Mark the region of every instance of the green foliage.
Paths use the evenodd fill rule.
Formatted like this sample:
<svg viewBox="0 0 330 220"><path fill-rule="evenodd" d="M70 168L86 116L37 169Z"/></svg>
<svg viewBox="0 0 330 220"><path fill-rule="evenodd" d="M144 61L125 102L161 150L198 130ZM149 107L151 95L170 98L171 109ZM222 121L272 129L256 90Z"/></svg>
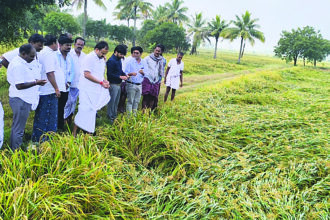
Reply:
<svg viewBox="0 0 330 220"><path fill-rule="evenodd" d="M111 25L109 30L109 34L108 34L110 39L113 40L114 40L122 44L128 41L131 41L133 37L133 33L132 29L126 26L122 25Z"/></svg>
<svg viewBox="0 0 330 220"><path fill-rule="evenodd" d="M163 24L156 26L154 29L147 32L143 39L142 44L145 47L150 44L161 44L166 45L166 51L187 51L189 47L189 45L187 41L186 42L185 30L177 25L173 23L163 23Z"/></svg>
<svg viewBox="0 0 330 220"><path fill-rule="evenodd" d="M123 15L127 16L126 19L128 20L132 17L134 21L134 25L133 32L134 36L133 37L133 46L135 46L136 36L136 22L140 15L145 16L143 17L147 19L152 9L152 4L146 1L142 0L119 0L117 6L116 4L116 9L120 11L115 13L120 13Z"/></svg>
<svg viewBox="0 0 330 220"><path fill-rule="evenodd" d="M311 62L314 62L314 66L316 66L316 61L320 61L325 60L326 56L330 54L330 44L328 40L323 39L322 35L318 32L316 32L314 28L309 26L303 28L299 28L296 30L292 29L291 32L285 31L282 32L281 37L277 45L274 50L275 55L289 62L293 60L296 67L297 61L299 57L303 58L305 63L305 59Z"/></svg>
<svg viewBox="0 0 330 220"><path fill-rule="evenodd" d="M8 0L2 0L0 10L0 44L12 44L23 41L22 40L24 29L25 31L33 28L32 26L30 13L34 14L38 12L40 8L47 5L51 5L55 4L55 0L14 0L16 1ZM60 5L66 4L69 2L66 0L64 1L60 1ZM24 28L23 32L21 32L21 28Z"/></svg>
<svg viewBox="0 0 330 220"><path fill-rule="evenodd" d="M49 12L44 19L44 29L50 34L54 34L52 35L58 36L63 33L67 33L66 32L74 34L78 33L80 31L80 27L73 17L72 15L64 13L58 12Z"/></svg>
<svg viewBox="0 0 330 220"><path fill-rule="evenodd" d="M110 28L110 24L106 24L106 20L104 19L102 20L96 20L98 21L92 20L88 20L87 24L86 25L86 36L89 37L94 37L95 42L99 42L101 38L104 38L108 36Z"/></svg>

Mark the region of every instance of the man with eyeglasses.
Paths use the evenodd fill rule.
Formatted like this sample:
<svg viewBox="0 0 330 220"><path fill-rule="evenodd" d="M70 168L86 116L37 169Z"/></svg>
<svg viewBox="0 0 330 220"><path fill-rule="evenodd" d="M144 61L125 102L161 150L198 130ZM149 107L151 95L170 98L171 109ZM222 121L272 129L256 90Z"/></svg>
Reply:
<svg viewBox="0 0 330 220"><path fill-rule="evenodd" d="M145 61L141 59L142 53L143 53L143 49L141 47L137 46L138 47L132 47L132 52L134 59L131 59L126 65L125 72L128 76L132 76L126 81L127 100L126 111L129 113L133 112L136 113L138 108L139 103L141 98L142 88L142 83L144 79L144 71L146 67Z"/></svg>

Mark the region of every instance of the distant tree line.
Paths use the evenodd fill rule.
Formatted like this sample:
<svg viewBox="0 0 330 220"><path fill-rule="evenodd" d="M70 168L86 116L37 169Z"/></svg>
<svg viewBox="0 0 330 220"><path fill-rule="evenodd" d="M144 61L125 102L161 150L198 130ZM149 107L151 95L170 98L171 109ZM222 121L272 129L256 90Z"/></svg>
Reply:
<svg viewBox="0 0 330 220"><path fill-rule="evenodd" d="M317 62L320 62L326 58L330 53L330 41L323 38L319 31L316 31L313 27L307 26L303 28L293 29L292 28L291 32L287 31L283 31L277 45L274 50L275 55L289 62L293 61L296 67L298 58L304 59L303 60L304 67L306 62L311 62L315 67Z"/></svg>
<svg viewBox="0 0 330 220"><path fill-rule="evenodd" d="M27 32L45 32L57 35L64 32L69 32L73 34L81 34L86 38L91 38L96 41L106 38L117 42L134 45L138 44L146 49L150 48L159 43L166 45L166 51L177 52L190 50L190 54L198 54L197 48L204 42L210 42L211 37L215 39L214 58L216 58L220 38L231 40L240 39L240 45L238 59L239 64L244 55L246 43L254 45L256 39L265 42L265 35L259 30L258 19L252 17L251 13L247 11L239 16L235 14L235 20L227 21L217 15L210 21L204 20L202 12L190 17L187 16L188 8L184 6L184 0L172 0L154 9L152 4L146 0L119 0L112 15L119 20L126 21L128 25L111 25L104 19L96 21L88 17L87 11L89 2L92 1L106 11L106 4L109 0L58 0L56 5L54 0L2 0L6 9L0 7L0 16L1 20L0 29L0 44L16 42L23 37L27 37ZM295 66L299 57L305 62L313 62L315 66L317 62L322 61L329 53L329 41L323 38L319 32L310 27L282 32L282 36L274 50L275 54L288 62L293 60ZM84 9L83 13L75 18L66 11L61 11L60 7L65 5ZM137 29L137 20L142 20L142 27Z"/></svg>

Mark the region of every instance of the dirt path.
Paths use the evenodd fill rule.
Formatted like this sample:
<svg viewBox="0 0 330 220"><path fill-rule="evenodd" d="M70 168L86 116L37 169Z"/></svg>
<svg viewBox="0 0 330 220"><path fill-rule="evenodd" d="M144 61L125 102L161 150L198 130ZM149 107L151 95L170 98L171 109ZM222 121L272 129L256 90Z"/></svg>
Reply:
<svg viewBox="0 0 330 220"><path fill-rule="evenodd" d="M284 69L288 67L287 65L280 65L275 67L272 65L273 66L268 66L263 68L259 68L250 70L244 70L236 72L219 73L207 75L200 75L184 76L184 80L183 87L178 90L176 94L181 94L187 92L189 92L193 90L201 87L207 85L218 83L222 81L231 79L244 75L248 74L255 73L267 70L270 70L277 69L275 70ZM165 92L165 87L163 83L162 84L160 95L163 96Z"/></svg>

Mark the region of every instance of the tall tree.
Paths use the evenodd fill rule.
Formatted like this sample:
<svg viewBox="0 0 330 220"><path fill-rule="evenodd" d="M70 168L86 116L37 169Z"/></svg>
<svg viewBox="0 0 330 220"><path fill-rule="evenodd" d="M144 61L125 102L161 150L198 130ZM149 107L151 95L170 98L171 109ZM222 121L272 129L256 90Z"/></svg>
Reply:
<svg viewBox="0 0 330 220"><path fill-rule="evenodd" d="M131 12L133 13L134 26L133 33L134 34L133 39L133 46L135 46L136 36L136 22L138 18L138 13L145 14L148 12L149 13L152 9L152 4L143 0L119 0L119 1L116 7L117 10Z"/></svg>
<svg viewBox="0 0 330 220"><path fill-rule="evenodd" d="M16 44L22 40L22 35L21 28L27 26L28 26L29 19L27 19L27 10L33 13L37 10L39 10L41 6L54 5L57 1L59 4L59 6L63 6L63 5L68 3L68 0L54 1L56 0L14 0L16 1L10 0L1 0L0 3L0 44Z"/></svg>
<svg viewBox="0 0 330 220"><path fill-rule="evenodd" d="M218 42L220 35L223 30L229 26L229 25L225 20L221 20L221 17L218 15L216 15L216 18L212 20L212 21L208 23L210 33L211 34L209 35L214 37L216 42L215 45L214 59L216 59L217 53Z"/></svg>
<svg viewBox="0 0 330 220"><path fill-rule="evenodd" d="M243 13L240 17L236 15L236 20L232 21L232 22L235 26L236 27L225 28L227 29L223 31L221 35L225 38L229 38L232 42L235 39L240 38L241 42L240 43L240 50L238 59L238 63L240 63L241 58L243 54L243 43L247 40L252 44L250 45L254 45L256 39L260 40L261 42L265 42L265 38L263 33L260 31L256 29L260 27L256 22L260 19L251 19L251 14L247 10L244 15Z"/></svg>
<svg viewBox="0 0 330 220"><path fill-rule="evenodd" d="M124 10L119 10L121 11L117 11L112 14L117 17L115 18L119 20L123 20L127 21L127 27L130 27L130 20L133 20L134 18L133 11L131 10L126 11Z"/></svg>
<svg viewBox="0 0 330 220"><path fill-rule="evenodd" d="M200 44L202 42L206 40L209 42L210 42L209 37L208 39L209 33L208 28L206 25L206 20L203 19L202 14L203 13L195 14L195 15L196 16L192 17L191 23L188 24L188 33L193 36L193 41L191 50L190 54L194 54L197 53L197 48Z"/></svg>
<svg viewBox="0 0 330 220"><path fill-rule="evenodd" d="M165 6L167 8L168 12L168 19L172 22L176 24L180 24L189 20L189 18L184 14L187 13L188 9L187 7L182 7L182 5L184 2L184 0L172 0L172 2L170 3L166 3Z"/></svg>
<svg viewBox="0 0 330 220"><path fill-rule="evenodd" d="M86 0L72 0L72 6L76 5L78 10L79 9L81 9L83 5L84 7L84 21L82 29L83 29L83 37L87 36L86 35L86 26L88 18L87 9L88 1ZM94 3L98 6L105 10L107 9L104 3L104 1L112 1L110 0L93 0Z"/></svg>
<svg viewBox="0 0 330 220"><path fill-rule="evenodd" d="M157 23L161 24L168 21L168 11L167 7L160 5L152 12L152 17Z"/></svg>

